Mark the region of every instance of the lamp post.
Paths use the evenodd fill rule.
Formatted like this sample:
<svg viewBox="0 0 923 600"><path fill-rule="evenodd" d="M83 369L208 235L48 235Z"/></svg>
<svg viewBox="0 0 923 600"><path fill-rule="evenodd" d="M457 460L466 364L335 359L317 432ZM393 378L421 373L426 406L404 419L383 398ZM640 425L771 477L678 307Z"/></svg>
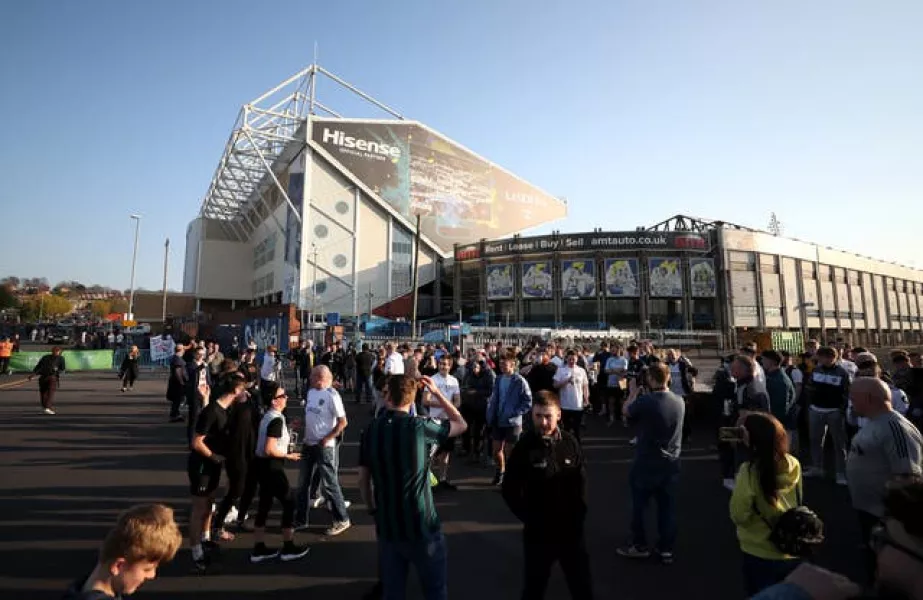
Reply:
<svg viewBox="0 0 923 600"><path fill-rule="evenodd" d="M135 221L135 229L133 251L131 267L130 286L129 309L129 319L133 319L134 284L135 278L136 261L137 257L141 216L133 213L129 218Z"/></svg>

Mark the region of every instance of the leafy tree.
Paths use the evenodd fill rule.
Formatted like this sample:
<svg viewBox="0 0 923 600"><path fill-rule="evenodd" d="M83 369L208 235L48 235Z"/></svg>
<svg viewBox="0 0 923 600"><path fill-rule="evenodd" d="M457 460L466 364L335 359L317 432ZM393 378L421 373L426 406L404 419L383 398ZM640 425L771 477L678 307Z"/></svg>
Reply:
<svg viewBox="0 0 923 600"><path fill-rule="evenodd" d="M5 283L0 286L0 309L13 308L17 308L20 304L16 297L13 295L10 283Z"/></svg>
<svg viewBox="0 0 923 600"><path fill-rule="evenodd" d="M3 279L0 283L4 284L8 284L14 288L18 288L20 286L21 282L20 278L13 276L8 276Z"/></svg>
<svg viewBox="0 0 923 600"><path fill-rule="evenodd" d="M127 300L123 298L114 298L109 301L110 303L110 313L127 313L129 308Z"/></svg>
<svg viewBox="0 0 923 600"><path fill-rule="evenodd" d="M22 316L28 320L36 320L40 318L53 318L66 315L72 312L73 307L70 301L64 297L51 294L43 294L31 296L22 303Z"/></svg>
<svg viewBox="0 0 923 600"><path fill-rule="evenodd" d="M112 312L111 303L106 300L94 300L90 306L90 311L95 317L102 318L111 313Z"/></svg>

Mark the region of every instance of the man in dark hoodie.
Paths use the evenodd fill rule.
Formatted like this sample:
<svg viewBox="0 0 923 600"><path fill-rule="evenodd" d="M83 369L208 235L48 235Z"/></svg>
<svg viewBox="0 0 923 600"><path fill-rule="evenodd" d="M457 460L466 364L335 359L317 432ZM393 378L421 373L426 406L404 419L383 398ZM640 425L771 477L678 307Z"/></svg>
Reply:
<svg viewBox="0 0 923 600"><path fill-rule="evenodd" d="M836 480L839 485L847 485L845 472L846 458L846 445L845 414L849 399L850 377L845 368L837 364L837 352L834 348L825 346L816 351L816 365L810 377L807 387L809 409L809 431L812 467L804 471L804 477L817 477L823 475L824 441L828 432L833 436L836 464Z"/></svg>
<svg viewBox="0 0 923 600"><path fill-rule="evenodd" d="M155 578L158 566L173 559L182 541L182 536L174 518L172 509L162 504L136 505L121 514L115 526L107 535L100 550L97 564L88 576L72 584L64 596L64 600L118 600L131 595L146 581Z"/></svg>

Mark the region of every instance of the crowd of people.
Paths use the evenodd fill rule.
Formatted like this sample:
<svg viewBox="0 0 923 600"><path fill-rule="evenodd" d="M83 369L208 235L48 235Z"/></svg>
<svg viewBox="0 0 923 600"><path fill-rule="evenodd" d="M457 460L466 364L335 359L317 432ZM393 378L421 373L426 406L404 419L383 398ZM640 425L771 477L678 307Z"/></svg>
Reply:
<svg viewBox="0 0 923 600"><path fill-rule="evenodd" d="M632 502L627 543L616 550L621 558L673 564L677 534L676 499L683 445L692 434L690 419L699 371L679 349L657 349L649 341L603 342L594 348L547 341L509 348L493 343L463 352L457 347L384 343L380 348L333 345L320 349L305 341L283 357L273 346L222 353L217 347L196 341L177 346L167 390L171 421L186 421L189 445L188 474L193 507L188 536L193 563L206 573L221 543L252 531L251 563L298 560L310 552L295 536L308 527L311 510L326 508L334 518L325 535L337 536L352 527L339 479L340 439L349 425L341 392L350 391L357 403L367 403L375 415L360 437L359 487L363 503L377 526L380 582L368 597L403 598L409 565L415 566L425 598L447 598L446 545L433 497L457 492L449 473L452 458L495 467L493 482L512 512L523 524L523 599L543 598L553 563L560 563L572 598L594 597L585 534L587 470L581 439L588 417L614 427L632 427L635 455L627 480ZM829 464L831 484L847 485L862 535L868 587L894 598L923 598L923 471L923 441L918 430L923 412L923 369L919 355L896 351L889 371L866 349L822 346L811 339L800 356L748 344L721 362L709 397L718 417L717 444L721 479L730 492L729 517L737 529L746 595L765 599L818 597L817 585L855 591L839 576L810 565L810 558L824 538L823 525L803 487L803 477L823 477ZM281 504L281 547L266 543L266 520L275 502ZM644 515L652 499L657 506L657 538L647 532ZM896 548L912 573L881 567ZM291 486L284 467L287 461L299 463L298 482ZM283 358L295 368L290 400ZM223 499L216 496L223 473L227 482Z"/></svg>

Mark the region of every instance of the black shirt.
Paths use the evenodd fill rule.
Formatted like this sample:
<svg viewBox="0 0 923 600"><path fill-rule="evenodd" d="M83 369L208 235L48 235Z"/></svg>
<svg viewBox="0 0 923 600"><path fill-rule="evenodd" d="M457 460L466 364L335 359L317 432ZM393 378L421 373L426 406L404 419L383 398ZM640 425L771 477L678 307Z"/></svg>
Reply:
<svg viewBox="0 0 923 600"><path fill-rule="evenodd" d="M553 536L570 535L579 535L582 531L587 509L586 496L586 471L584 458L579 444L574 436L559 429L547 439L535 431L527 431L514 447L508 460L502 487L502 496L511 510L531 532Z"/></svg>
<svg viewBox="0 0 923 600"><path fill-rule="evenodd" d="M274 418L267 425L265 438L270 438L281 439L283 435L284 422L282 418ZM285 458L265 456L259 458L269 469L281 471L284 470L285 462Z"/></svg>
<svg viewBox="0 0 923 600"><path fill-rule="evenodd" d="M221 455L226 455L229 446L228 439L228 410L224 408L217 402L210 402L199 414L195 426L195 435L205 435L205 445L214 453Z"/></svg>
<svg viewBox="0 0 923 600"><path fill-rule="evenodd" d="M254 456L256 444L256 438L260 417L260 413L254 402L249 399L245 401L237 401L229 407L227 419L228 444L226 457L229 462L239 465L243 465L249 462Z"/></svg>
<svg viewBox="0 0 923 600"><path fill-rule="evenodd" d="M372 372L377 360L377 356L373 353L369 351L362 351L357 355L356 359L357 373L362 377L368 377Z"/></svg>
<svg viewBox="0 0 923 600"><path fill-rule="evenodd" d="M554 363L549 362L545 364L537 364L533 366L526 377L528 383L533 396L539 391L544 390L556 392L554 385L553 380L557 367Z"/></svg>

